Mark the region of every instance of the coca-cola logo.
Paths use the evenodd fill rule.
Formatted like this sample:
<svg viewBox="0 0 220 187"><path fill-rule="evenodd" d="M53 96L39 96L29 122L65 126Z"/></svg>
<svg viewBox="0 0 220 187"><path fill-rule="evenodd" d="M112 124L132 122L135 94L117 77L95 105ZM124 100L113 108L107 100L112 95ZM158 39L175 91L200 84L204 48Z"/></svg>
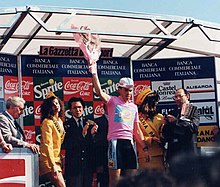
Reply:
<svg viewBox="0 0 220 187"><path fill-rule="evenodd" d="M25 90L29 90L31 85L33 85L33 82L29 81L27 81L23 80L22 83L22 89Z"/></svg>
<svg viewBox="0 0 220 187"><path fill-rule="evenodd" d="M26 139L30 140L31 138L32 140L32 135L36 133L30 130L23 130L25 131L25 135Z"/></svg>
<svg viewBox="0 0 220 187"><path fill-rule="evenodd" d="M104 114L104 110L102 106L101 105L97 105L94 112L96 115L100 115Z"/></svg>
<svg viewBox="0 0 220 187"><path fill-rule="evenodd" d="M144 85L137 85L134 90L134 96L137 96L140 92L149 87L150 86Z"/></svg>
<svg viewBox="0 0 220 187"><path fill-rule="evenodd" d="M6 90L10 90L17 91L18 89L19 83L17 82L11 82L11 80L7 80L5 84L5 88Z"/></svg>
<svg viewBox="0 0 220 187"><path fill-rule="evenodd" d="M89 85L90 87L91 83L87 81L79 81L78 83L76 82L67 81L65 85L64 84L64 88L66 91L71 90L71 91L73 90L80 91L85 90L89 90Z"/></svg>
<svg viewBox="0 0 220 187"><path fill-rule="evenodd" d="M41 107L40 109L41 105L38 105L35 110L35 114L37 115L41 115L41 109L40 111Z"/></svg>

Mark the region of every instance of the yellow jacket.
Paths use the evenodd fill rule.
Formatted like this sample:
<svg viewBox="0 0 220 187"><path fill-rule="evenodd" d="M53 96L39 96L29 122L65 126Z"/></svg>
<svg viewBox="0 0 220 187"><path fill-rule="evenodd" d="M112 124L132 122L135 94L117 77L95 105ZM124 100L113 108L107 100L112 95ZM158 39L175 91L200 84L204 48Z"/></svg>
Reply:
<svg viewBox="0 0 220 187"><path fill-rule="evenodd" d="M55 124L54 121L50 119L44 119L41 125L41 134L40 153L40 162L39 167L40 171L40 175L47 174L45 173L51 172L51 168L54 167L60 171L62 171L61 168L61 156L60 158L61 145L64 139L64 134L65 134L62 120L59 118L56 122Z"/></svg>
<svg viewBox="0 0 220 187"><path fill-rule="evenodd" d="M152 141L152 137L154 136L160 139L160 131L163 124L163 116L162 114L158 114L154 116L153 121L150 120L143 117L144 115L140 113L139 115L140 121L140 127L143 133L145 141L146 141L149 147L149 152L150 156L163 156L164 152L162 148L160 146L158 142ZM137 148L138 152L138 157L141 158L146 156L146 155L143 151L141 147L138 144ZM146 126L147 124L149 125L148 130L146 130ZM151 132L152 130L152 133L148 133ZM146 125L143 124L145 123ZM151 128L152 127L154 128Z"/></svg>

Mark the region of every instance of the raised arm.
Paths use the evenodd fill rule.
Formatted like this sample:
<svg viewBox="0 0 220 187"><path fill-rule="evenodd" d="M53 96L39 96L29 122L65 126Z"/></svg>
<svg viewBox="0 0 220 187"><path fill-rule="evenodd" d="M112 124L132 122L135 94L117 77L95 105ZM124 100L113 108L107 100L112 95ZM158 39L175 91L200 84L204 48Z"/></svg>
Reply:
<svg viewBox="0 0 220 187"><path fill-rule="evenodd" d="M99 81L97 72L96 72L92 74L93 81L93 85L95 89L95 93L99 96L102 101L107 102L109 100L110 96L104 92L103 92L101 88L100 81Z"/></svg>

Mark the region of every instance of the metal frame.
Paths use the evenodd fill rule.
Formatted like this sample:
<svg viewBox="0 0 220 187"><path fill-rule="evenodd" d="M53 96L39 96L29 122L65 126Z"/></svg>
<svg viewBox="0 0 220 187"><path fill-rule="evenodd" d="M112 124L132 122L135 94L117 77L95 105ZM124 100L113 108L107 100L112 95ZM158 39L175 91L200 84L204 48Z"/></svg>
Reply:
<svg viewBox="0 0 220 187"><path fill-rule="evenodd" d="M220 42L220 40L211 37L206 29L212 30L219 33L220 37L220 25L208 22L204 22L190 18L177 16L154 15L139 13L120 11L101 10L91 9L63 8L52 7L31 6L27 7L22 7L6 9L0 9L0 19L4 16L11 16L11 19L9 23L0 23L0 31L2 30L2 34L0 33L0 52L12 53L15 55L21 55L29 45L32 45L32 41L44 41L46 44L48 40L53 41L66 41L73 40L72 36L67 34L78 33L90 33L102 35L102 42L106 44L119 45L117 46L127 45L128 49L122 52L121 56L126 57L131 57L140 52L140 50L144 48L144 52L138 55L137 59L145 59L154 58L157 54L166 49L177 51L195 53L193 54L220 57L220 53L210 52L199 49L193 49L182 46L172 45L175 41L179 40L193 28L196 28L202 32L205 38L206 38L211 42ZM145 32L140 32L140 30L145 30L145 28L137 28L137 32L118 31L118 28L115 28L115 31L106 31L96 23L97 28L93 30L88 30L84 31L76 29L68 29L62 26L67 22L71 20L70 19L78 16L88 18L94 17L106 19L108 18L126 21L128 19L135 23L137 22L141 22L154 28ZM31 18L30 24L35 25L28 34L17 34L17 31L26 20ZM56 27L52 27L47 24L52 19L54 15L67 16L63 23ZM4 48L9 45L12 40L18 42L18 44L13 52L4 51ZM39 34L43 30L48 34L44 35ZM123 26L119 26L122 31ZM118 27L117 25L113 25L113 27Z"/></svg>

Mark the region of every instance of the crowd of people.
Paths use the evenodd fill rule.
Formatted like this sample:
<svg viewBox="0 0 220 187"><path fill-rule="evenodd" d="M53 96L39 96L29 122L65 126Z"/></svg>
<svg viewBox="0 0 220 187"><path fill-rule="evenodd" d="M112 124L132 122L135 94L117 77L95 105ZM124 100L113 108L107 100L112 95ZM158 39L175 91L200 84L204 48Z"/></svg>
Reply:
<svg viewBox="0 0 220 187"><path fill-rule="evenodd" d="M173 98L176 103L176 108L170 111L165 115L157 112L157 106L160 98L158 94L149 88L147 88L138 95L134 104L132 100L132 92L134 84L132 79L125 77L121 78L118 84L118 90L119 96L111 96L103 92L101 88L97 73L92 74L95 92L104 102L103 107L104 115L93 120L87 118L83 116L85 105L83 98L73 97L68 101L68 108L72 115L72 118L66 120L64 114L64 104L53 92L49 92L41 105L41 141L40 146L26 142L23 130L16 120L20 117L24 109L25 102L21 97L15 96L8 98L6 102L6 110L0 114L0 144L4 152L9 153L15 147L25 147L31 149L34 154L39 154L39 170L41 179L50 181L55 187L92 187L95 173L99 187L110 187L133 186L140 187L149 186L153 187L162 186L197 186L201 187L210 186L219 182L219 174L218 170L219 160L219 154L207 157L196 154L196 149L194 136L197 134L199 123L199 115L196 106L190 114L186 114L187 107L194 107L189 101L190 95L188 91L182 88L177 89ZM61 150L65 150L65 168L62 172Z"/></svg>
<svg viewBox="0 0 220 187"><path fill-rule="evenodd" d="M24 132L16 120L23 114L25 102L23 98L16 96L8 98L6 102L6 110L0 114L0 145L5 153L9 153L15 147L25 147L30 149L35 154L39 153L39 171L41 179L50 181L56 187L125 187L181 187L190 186L194 187L217 186L219 182L219 155L217 154L211 157L205 157L196 154L196 144L195 137L197 134L200 120L197 107L190 103L190 93L183 88L178 88L173 98L177 106L165 114L158 113L157 107L160 98L158 93L148 88L140 92L135 101L133 101L133 93L134 83L132 79L127 77L122 77L118 83L118 96L113 96L109 95L102 90L98 76L96 62L100 54L92 53L100 50L94 50L90 51L90 48L85 48L89 57L89 70L92 75L93 85L95 93L103 102L104 115L94 120L89 119L84 116L85 101L81 98L75 97L70 98L68 102L68 109L72 115L71 119L66 119L64 115L64 104L53 92L49 92L41 105L41 139L40 146L26 142ZM65 167L62 166L61 153L62 148L65 150ZM94 175L97 180L94 186Z"/></svg>

